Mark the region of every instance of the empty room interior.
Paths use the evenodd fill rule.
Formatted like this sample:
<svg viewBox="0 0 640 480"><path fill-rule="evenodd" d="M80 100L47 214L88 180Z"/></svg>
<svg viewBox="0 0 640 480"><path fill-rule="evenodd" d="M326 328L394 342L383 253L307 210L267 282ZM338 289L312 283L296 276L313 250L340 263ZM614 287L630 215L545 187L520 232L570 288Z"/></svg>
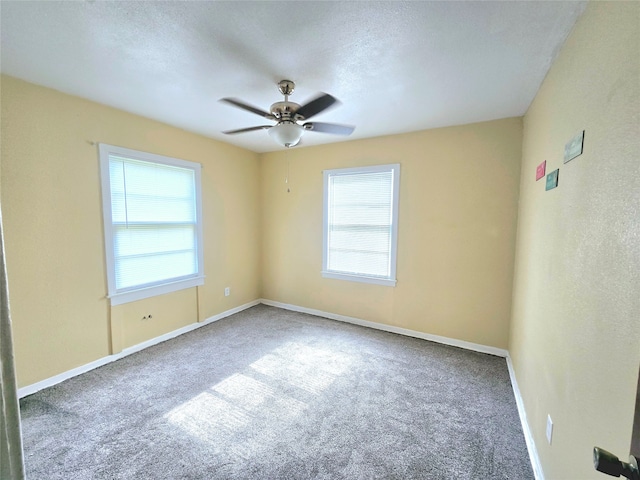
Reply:
<svg viewBox="0 0 640 480"><path fill-rule="evenodd" d="M594 447L601 447L625 462L640 453L640 2L36 2L2 1L0 181L4 265L2 319L3 478L146 478L450 478L606 479L594 466ZM136 206L137 197L151 198L149 221Z"/></svg>

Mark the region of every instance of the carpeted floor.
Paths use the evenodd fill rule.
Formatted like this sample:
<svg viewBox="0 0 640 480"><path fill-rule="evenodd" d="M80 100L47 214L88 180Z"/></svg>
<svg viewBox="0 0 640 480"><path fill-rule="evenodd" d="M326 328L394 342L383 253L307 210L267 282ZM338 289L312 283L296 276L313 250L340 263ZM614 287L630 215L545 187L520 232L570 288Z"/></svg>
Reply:
<svg viewBox="0 0 640 480"><path fill-rule="evenodd" d="M69 380L21 400L26 468L29 480L44 479L505 479L528 480L533 476L506 365L506 359L261 305Z"/></svg>

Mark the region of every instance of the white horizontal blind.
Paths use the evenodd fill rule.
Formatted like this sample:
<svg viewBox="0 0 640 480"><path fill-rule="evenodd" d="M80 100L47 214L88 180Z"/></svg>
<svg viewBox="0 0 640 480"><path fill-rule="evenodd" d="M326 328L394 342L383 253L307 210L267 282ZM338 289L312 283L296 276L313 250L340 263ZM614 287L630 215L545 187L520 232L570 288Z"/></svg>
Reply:
<svg viewBox="0 0 640 480"><path fill-rule="evenodd" d="M199 187L199 164L101 144L101 155L105 212L105 233L110 296L114 305L203 283L202 265Z"/></svg>
<svg viewBox="0 0 640 480"><path fill-rule="evenodd" d="M152 284L197 274L197 259L195 191L194 170L141 161L110 155L109 159L114 249L115 278L117 290Z"/></svg>
<svg viewBox="0 0 640 480"><path fill-rule="evenodd" d="M394 238L394 177L398 170L391 165L377 168L349 169L342 172L338 170L328 173L327 179L326 232L325 271L342 273L349 275L376 277L389 279L396 275L391 269L396 259L391 256L395 253L393 246Z"/></svg>

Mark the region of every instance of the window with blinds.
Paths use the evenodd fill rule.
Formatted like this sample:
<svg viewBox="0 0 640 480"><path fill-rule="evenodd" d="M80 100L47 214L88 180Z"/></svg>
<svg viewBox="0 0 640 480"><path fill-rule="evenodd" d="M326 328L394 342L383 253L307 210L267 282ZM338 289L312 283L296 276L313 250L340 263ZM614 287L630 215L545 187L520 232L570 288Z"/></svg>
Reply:
<svg viewBox="0 0 640 480"><path fill-rule="evenodd" d="M103 208L109 297L113 306L119 304L203 284L203 268L200 187L200 164L114 146L100 144L100 155L103 198Z"/></svg>
<svg viewBox="0 0 640 480"><path fill-rule="evenodd" d="M324 214L323 277L334 278L395 286L396 282L396 258L399 173L400 168L399 164L368 167L330 170L324 171Z"/></svg>

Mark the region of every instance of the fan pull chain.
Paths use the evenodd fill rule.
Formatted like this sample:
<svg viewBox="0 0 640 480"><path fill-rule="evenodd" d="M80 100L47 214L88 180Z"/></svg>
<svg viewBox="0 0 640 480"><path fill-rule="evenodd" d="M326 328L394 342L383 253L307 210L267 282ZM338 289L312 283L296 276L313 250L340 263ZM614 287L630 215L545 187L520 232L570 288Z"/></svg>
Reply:
<svg viewBox="0 0 640 480"><path fill-rule="evenodd" d="M290 193L289 181L290 171L290 162L288 150L285 154L287 159L287 174L285 180L285 184L287 184L287 193Z"/></svg>

